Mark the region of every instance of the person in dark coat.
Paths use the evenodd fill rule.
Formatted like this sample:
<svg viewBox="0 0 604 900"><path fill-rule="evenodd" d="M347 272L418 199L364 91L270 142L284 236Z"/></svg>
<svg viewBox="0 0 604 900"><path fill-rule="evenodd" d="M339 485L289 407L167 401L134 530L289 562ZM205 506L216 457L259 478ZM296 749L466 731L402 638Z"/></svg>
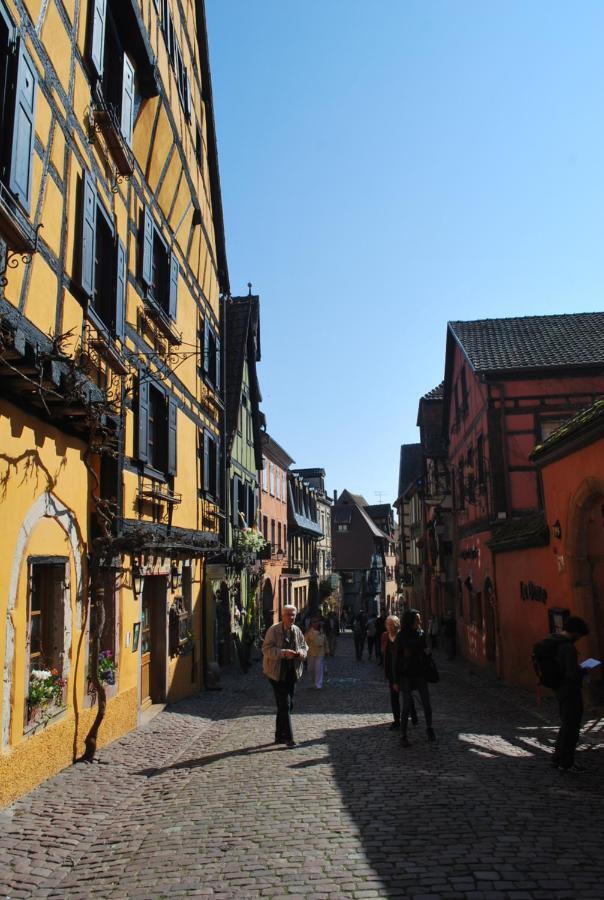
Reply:
<svg viewBox="0 0 604 900"><path fill-rule="evenodd" d="M395 664L396 642L401 626L399 618L393 614L385 618L385 629L381 637L381 654L383 661L385 677L389 685L390 698L393 720L389 730L399 730L401 717L400 702L401 697L400 692L394 689L395 674L394 669ZM410 716L413 724L417 725L417 714L412 696L411 703Z"/></svg>
<svg viewBox="0 0 604 900"><path fill-rule="evenodd" d="M557 737L552 761L552 765L562 771L576 773L582 773L586 771L584 767L575 762L575 752L580 733L583 710L582 685L584 673L578 662L578 656L575 644L577 640L589 634L589 628L586 622L578 616L569 616L566 620L563 631L558 636L557 662L560 668L562 681L556 691L559 707L561 723Z"/></svg>
<svg viewBox="0 0 604 900"><path fill-rule="evenodd" d="M354 619L352 628L353 632L356 659L361 662L366 638L367 628L367 621L364 613L360 612Z"/></svg>
<svg viewBox="0 0 604 900"><path fill-rule="evenodd" d="M412 709L413 691L418 691L423 706L428 741L435 741L435 735L432 725L432 712L428 684L425 677L426 657L428 653L426 638L421 626L421 619L418 610L412 609L404 613L402 627L396 640L394 667L394 681L393 688L402 694L403 704L401 719L401 746L409 747L407 731L408 721Z"/></svg>

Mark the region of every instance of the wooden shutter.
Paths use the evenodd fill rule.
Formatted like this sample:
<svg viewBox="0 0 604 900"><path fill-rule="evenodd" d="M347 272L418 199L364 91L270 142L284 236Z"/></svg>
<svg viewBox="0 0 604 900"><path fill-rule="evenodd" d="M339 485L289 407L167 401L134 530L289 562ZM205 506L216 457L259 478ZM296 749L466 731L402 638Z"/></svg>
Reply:
<svg viewBox="0 0 604 900"><path fill-rule="evenodd" d="M83 289L89 297L93 296L95 281L95 253L96 231L96 210L97 202L96 191L93 178L86 170L83 177L83 192L81 263L81 284Z"/></svg>
<svg viewBox="0 0 604 900"><path fill-rule="evenodd" d="M203 372L207 375L209 371L210 340L210 328L207 318L204 322L203 353Z"/></svg>
<svg viewBox="0 0 604 900"><path fill-rule="evenodd" d="M148 439L149 435L148 428L149 400L149 382L141 375L139 375L138 394L138 459L144 462L148 462Z"/></svg>
<svg viewBox="0 0 604 900"><path fill-rule="evenodd" d="M90 58L97 75L100 79L103 74L103 68L105 37L106 9L106 0L91 0L92 22L91 29L90 54Z"/></svg>
<svg viewBox="0 0 604 900"><path fill-rule="evenodd" d="M154 229L153 220L149 208L145 207L144 211L143 222L142 253L142 259L141 276L143 281L148 287L152 285L153 271L152 265L153 263L153 245Z"/></svg>
<svg viewBox="0 0 604 900"><path fill-rule="evenodd" d="M123 62L122 97L121 108L121 127L122 135L130 147L132 143L132 139L134 116L134 68L127 55L124 53Z"/></svg>
<svg viewBox="0 0 604 900"><path fill-rule="evenodd" d="M186 67L184 67L184 77L183 79L184 83L183 88L184 86L184 109L187 120L191 120L191 108L190 85L189 76Z"/></svg>
<svg viewBox="0 0 604 900"><path fill-rule="evenodd" d="M32 170L37 76L32 60L26 50L24 41L20 38L17 56L17 67L15 81L15 100L9 183L9 189L18 198L25 209L30 211Z"/></svg>
<svg viewBox="0 0 604 900"><path fill-rule="evenodd" d="M167 471L167 475L175 475L177 470L177 404L175 398L169 397L168 400L168 448Z"/></svg>
<svg viewBox="0 0 604 900"><path fill-rule="evenodd" d="M220 455L220 445L219 441L215 441L215 493L215 498L218 504L220 504L221 496L221 485L222 481L221 476Z"/></svg>
<svg viewBox="0 0 604 900"><path fill-rule="evenodd" d="M117 246L116 275L116 292L115 315L115 333L117 337L123 338L124 334L126 294L127 277L126 262L126 254L124 246L118 237Z"/></svg>
<svg viewBox="0 0 604 900"><path fill-rule="evenodd" d="M172 320L176 320L177 314L178 287L179 271L179 264L173 251L170 257L170 274L169 297L169 315Z"/></svg>
<svg viewBox="0 0 604 900"><path fill-rule="evenodd" d="M215 373L216 371L215 386L217 391L220 392L221 388L221 349L220 340L217 336L216 341L216 366Z"/></svg>
<svg viewBox="0 0 604 900"><path fill-rule="evenodd" d="M204 492L208 492L210 488L210 437L208 433L204 431L203 440L203 476L202 487Z"/></svg>
<svg viewBox="0 0 604 900"><path fill-rule="evenodd" d="M239 482L240 480L238 476L233 476L232 482L233 490L232 513L232 523L234 527L238 527L240 525L239 514Z"/></svg>

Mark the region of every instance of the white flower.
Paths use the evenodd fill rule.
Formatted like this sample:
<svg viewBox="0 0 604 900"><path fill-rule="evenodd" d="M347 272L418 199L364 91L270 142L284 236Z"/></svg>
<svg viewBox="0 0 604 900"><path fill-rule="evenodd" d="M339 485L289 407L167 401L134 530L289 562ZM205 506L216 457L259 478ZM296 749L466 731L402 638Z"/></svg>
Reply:
<svg viewBox="0 0 604 900"><path fill-rule="evenodd" d="M52 676L51 672L47 670L32 670L30 677L31 680L44 681L49 680Z"/></svg>

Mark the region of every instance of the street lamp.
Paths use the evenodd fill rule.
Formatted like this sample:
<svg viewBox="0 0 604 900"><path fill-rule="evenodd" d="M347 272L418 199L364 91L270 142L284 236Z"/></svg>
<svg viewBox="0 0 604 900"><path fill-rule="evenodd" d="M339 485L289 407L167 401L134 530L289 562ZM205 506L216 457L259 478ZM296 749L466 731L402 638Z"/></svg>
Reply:
<svg viewBox="0 0 604 900"><path fill-rule="evenodd" d="M135 561L132 568L132 578L134 594L136 599L140 598L142 594L144 582L144 575L143 570L138 561Z"/></svg>

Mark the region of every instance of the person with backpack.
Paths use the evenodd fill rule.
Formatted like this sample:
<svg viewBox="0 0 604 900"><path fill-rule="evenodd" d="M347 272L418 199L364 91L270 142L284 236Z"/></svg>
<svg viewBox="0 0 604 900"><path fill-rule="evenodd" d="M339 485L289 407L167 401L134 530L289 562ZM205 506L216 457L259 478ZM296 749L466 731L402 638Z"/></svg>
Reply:
<svg viewBox="0 0 604 900"><path fill-rule="evenodd" d="M587 770L575 761L575 751L579 738L583 713L582 684L584 673L578 662L578 656L575 644L581 638L589 634L589 627L583 619L577 616L569 616L564 623L564 629L559 633L550 635L535 645L533 653L533 662L541 684L555 691L560 711L560 726L555 745L551 764L560 771L580 774Z"/></svg>
<svg viewBox="0 0 604 900"><path fill-rule="evenodd" d="M410 746L407 733L408 721L412 709L413 691L418 691L423 707L428 741L434 742L436 738L432 723L432 711L428 683L426 678L427 658L430 653L424 632L421 626L421 618L418 610L412 608L404 613L402 627L396 639L394 664L393 690L402 693L403 703L400 726L401 730L400 746L406 748Z"/></svg>

